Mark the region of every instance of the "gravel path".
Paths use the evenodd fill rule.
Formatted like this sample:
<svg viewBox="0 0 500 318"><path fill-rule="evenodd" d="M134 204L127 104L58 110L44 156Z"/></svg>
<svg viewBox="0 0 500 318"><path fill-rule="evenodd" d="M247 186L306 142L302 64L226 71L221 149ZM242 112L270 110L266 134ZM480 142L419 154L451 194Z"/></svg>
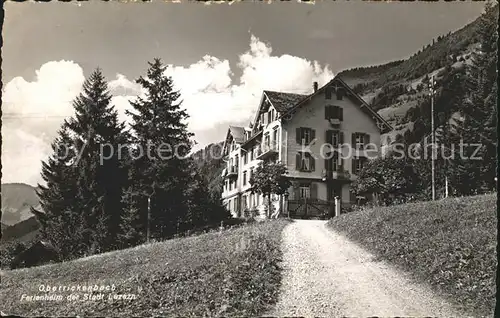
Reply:
<svg viewBox="0 0 500 318"><path fill-rule="evenodd" d="M435 295L425 286L417 285L404 275L388 265L373 261L373 256L344 237L325 227L326 221L306 220L297 220L285 228L283 248L284 256L284 274L282 287L278 303L266 316L355 316L359 317L376 316L418 316L463 317L463 314L457 314L448 303Z"/></svg>

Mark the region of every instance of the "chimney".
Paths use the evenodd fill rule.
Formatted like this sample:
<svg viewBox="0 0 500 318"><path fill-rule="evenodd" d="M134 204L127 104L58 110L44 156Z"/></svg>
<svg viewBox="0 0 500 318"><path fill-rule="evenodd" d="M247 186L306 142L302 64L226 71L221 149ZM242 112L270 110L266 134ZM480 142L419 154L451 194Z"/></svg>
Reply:
<svg viewBox="0 0 500 318"><path fill-rule="evenodd" d="M318 88L318 82L315 81L313 84L313 87L314 93L317 92Z"/></svg>

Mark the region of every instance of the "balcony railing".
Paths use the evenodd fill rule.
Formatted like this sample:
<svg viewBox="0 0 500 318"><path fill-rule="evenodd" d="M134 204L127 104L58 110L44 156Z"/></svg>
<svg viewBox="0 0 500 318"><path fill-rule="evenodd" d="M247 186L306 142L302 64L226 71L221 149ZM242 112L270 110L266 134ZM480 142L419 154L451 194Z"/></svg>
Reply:
<svg viewBox="0 0 500 318"><path fill-rule="evenodd" d="M228 171L227 169L227 174L224 176L228 178L233 178L238 176L238 166L231 166L233 167L229 167Z"/></svg>
<svg viewBox="0 0 500 318"><path fill-rule="evenodd" d="M331 171L329 170L323 170L322 173L322 178L324 181L331 180L349 180L352 178L351 177L350 173L346 170Z"/></svg>
<svg viewBox="0 0 500 318"><path fill-rule="evenodd" d="M273 142L268 145L267 144L263 144L261 147L257 148L257 153L256 158L262 160L274 155L278 154L278 147L277 143Z"/></svg>

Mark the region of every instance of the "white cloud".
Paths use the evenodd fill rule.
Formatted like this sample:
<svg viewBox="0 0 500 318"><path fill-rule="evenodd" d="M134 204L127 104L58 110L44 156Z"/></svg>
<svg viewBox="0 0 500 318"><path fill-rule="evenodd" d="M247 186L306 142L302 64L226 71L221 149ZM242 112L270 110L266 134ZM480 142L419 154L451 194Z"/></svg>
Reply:
<svg viewBox="0 0 500 318"><path fill-rule="evenodd" d="M238 83L232 83L231 79L232 73L227 60L222 61L214 57L205 56L198 63L185 67L169 67L167 73L172 76L175 84L181 91L184 106L190 115L190 128L198 135L202 135L207 131L219 125L226 125L230 123L239 123L248 121L254 114L263 90L272 90L299 93L311 93L313 81L325 84L334 76L327 66L322 68L317 61L312 62L302 58L289 55L272 56L272 47L252 35L249 50L239 56L239 61L237 65L242 71L242 75Z"/></svg>
<svg viewBox="0 0 500 318"><path fill-rule="evenodd" d="M239 60L236 66L241 70L241 76L236 83L229 61L206 55L197 62L186 67L168 65L167 74L173 77L175 87L180 90L183 104L190 116L189 127L195 134L195 139L202 145L221 140L228 124L248 124L254 114L263 90L272 90L299 93L309 93L312 89L312 83L317 80L321 86L334 76L327 66L322 66L317 62L289 55L273 56L271 46L251 35L249 50L239 56ZM40 160L45 159L50 153L50 145L64 117L73 113L71 102L80 91L84 80L83 71L76 63L68 61L54 61L44 64L36 73L36 79L31 83L20 77L14 78L4 88L2 109L4 113L2 132L4 143L2 147L2 182L27 182L32 184L39 182ZM124 110L132 108L128 101L143 93L141 86L118 73L115 78L109 82L109 89L113 95L112 102L118 111L121 120L128 120Z"/></svg>

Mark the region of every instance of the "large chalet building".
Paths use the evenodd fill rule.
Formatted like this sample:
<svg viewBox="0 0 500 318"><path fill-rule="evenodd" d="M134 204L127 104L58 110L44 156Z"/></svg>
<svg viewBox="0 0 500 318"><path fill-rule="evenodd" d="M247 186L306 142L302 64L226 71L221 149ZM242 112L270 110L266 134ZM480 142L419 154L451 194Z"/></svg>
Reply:
<svg viewBox="0 0 500 318"><path fill-rule="evenodd" d="M272 201L273 209L279 213L300 216L324 215L330 212L335 196L344 205L350 205L354 200L350 191L350 183L354 180L368 157L374 157L369 151L380 151L380 135L391 130L391 126L382 118L340 78L336 77L319 89L315 81L312 94L305 95L268 91L264 91L253 122L247 127L229 126L223 148L223 152L227 165L223 172L224 181L222 197L223 203L235 218L250 214L266 216L267 202L261 195L252 193L249 181L254 170L262 160L271 160L285 164L292 184L287 194L281 197L274 196ZM375 144L377 148L367 149L366 144Z"/></svg>

